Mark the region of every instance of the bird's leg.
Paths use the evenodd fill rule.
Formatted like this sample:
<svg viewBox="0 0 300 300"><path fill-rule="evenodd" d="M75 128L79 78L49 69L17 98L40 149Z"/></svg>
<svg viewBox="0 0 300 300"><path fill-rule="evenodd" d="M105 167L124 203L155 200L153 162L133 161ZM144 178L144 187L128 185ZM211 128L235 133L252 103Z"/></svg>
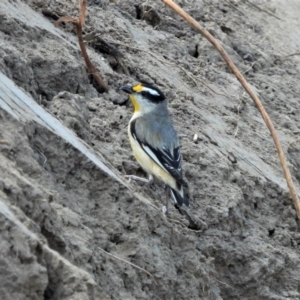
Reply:
<svg viewBox="0 0 300 300"><path fill-rule="evenodd" d="M128 179L130 183L132 180L136 180L144 182L150 184L152 184L154 180L152 175L150 174L149 173L148 179L140 177L133 175L125 175L124 177Z"/></svg>
<svg viewBox="0 0 300 300"><path fill-rule="evenodd" d="M165 185L165 189L166 201L166 206L165 204L162 208L163 213L166 215L168 215L168 206L170 193L168 192L170 192L169 187L168 185Z"/></svg>

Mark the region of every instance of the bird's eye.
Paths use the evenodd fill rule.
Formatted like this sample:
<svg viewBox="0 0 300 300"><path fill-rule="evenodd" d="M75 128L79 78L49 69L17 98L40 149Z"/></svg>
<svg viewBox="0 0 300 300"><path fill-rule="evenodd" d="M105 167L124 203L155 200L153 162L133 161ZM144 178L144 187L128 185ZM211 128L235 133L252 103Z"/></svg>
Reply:
<svg viewBox="0 0 300 300"><path fill-rule="evenodd" d="M143 96L147 96L147 92L146 91L142 91L141 94Z"/></svg>

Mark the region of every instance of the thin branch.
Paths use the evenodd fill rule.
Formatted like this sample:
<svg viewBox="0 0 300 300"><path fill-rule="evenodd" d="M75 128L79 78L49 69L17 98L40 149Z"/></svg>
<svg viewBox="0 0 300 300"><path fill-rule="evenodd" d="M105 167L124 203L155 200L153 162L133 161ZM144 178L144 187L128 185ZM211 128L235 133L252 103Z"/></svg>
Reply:
<svg viewBox="0 0 300 300"><path fill-rule="evenodd" d="M211 275L207 276L211 279L212 279L230 288L231 288L233 287L228 284L224 282L219 280L215 277Z"/></svg>
<svg viewBox="0 0 300 300"><path fill-rule="evenodd" d="M79 15L78 24L82 27L84 25L85 17L86 10L87 4L87 0L81 0L80 5L80 11Z"/></svg>
<svg viewBox="0 0 300 300"><path fill-rule="evenodd" d="M289 188L290 194L293 201L296 212L299 219L300 219L300 204L289 169L287 163L283 150L276 131L272 122L267 113L260 100L241 73L237 68L231 59L223 48L216 39L195 20L182 9L171 0L161 0L170 7L183 18L196 30L204 36L217 50L226 62L229 67L230 68L246 91L250 96L256 105L264 120L271 134L275 144L286 181Z"/></svg>
<svg viewBox="0 0 300 300"><path fill-rule="evenodd" d="M249 68L245 71L242 73L245 74L251 70L256 63L257 62L253 62Z"/></svg>
<svg viewBox="0 0 300 300"><path fill-rule="evenodd" d="M236 10L244 16L246 15L234 5L229 2L230 1L224 0L227 4Z"/></svg>
<svg viewBox="0 0 300 300"><path fill-rule="evenodd" d="M293 57L291 56L296 56L300 55L300 52L295 52L297 53L293 53L288 55L283 56L282 58Z"/></svg>
<svg viewBox="0 0 300 300"><path fill-rule="evenodd" d="M150 273L144 269L126 260L112 254L108 252L101 248L97 248L99 249L105 253L106 254L114 258L115 259L119 260L136 268L144 272L150 276L153 280L156 285L157 285L157 282L154 276Z"/></svg>
<svg viewBox="0 0 300 300"><path fill-rule="evenodd" d="M283 20L274 14L270 12L267 10L263 9L257 5L253 3L248 0L245 0L247 3L251 5L257 9L270 15L271 16L272 16L279 20L283 21Z"/></svg>
<svg viewBox="0 0 300 300"><path fill-rule="evenodd" d="M234 133L234 138L236 138L239 128L239 124L240 110L241 105L243 101L242 98L244 96L242 96L237 108L237 114L238 112L237 121L236 129Z"/></svg>
<svg viewBox="0 0 300 300"><path fill-rule="evenodd" d="M41 151L38 147L35 147L35 148L43 158L44 159L43 164L44 166L47 161L47 158L46 157Z"/></svg>
<svg viewBox="0 0 300 300"><path fill-rule="evenodd" d="M65 16L60 18L55 22L55 26L59 26L62 22L72 23L76 28L79 43L83 58L84 58L86 64L89 71L92 75L99 86L106 92L108 92L108 88L107 86L102 79L94 66L90 60L84 43L82 31L82 27L84 23L87 4L87 0L81 0L80 5L80 11L78 20L75 19L69 16Z"/></svg>

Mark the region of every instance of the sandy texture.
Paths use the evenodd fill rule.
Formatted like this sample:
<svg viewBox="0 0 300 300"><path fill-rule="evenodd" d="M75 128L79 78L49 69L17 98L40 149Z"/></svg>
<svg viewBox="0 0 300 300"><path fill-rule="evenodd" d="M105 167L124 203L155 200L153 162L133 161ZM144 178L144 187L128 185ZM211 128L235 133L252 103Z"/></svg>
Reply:
<svg viewBox="0 0 300 300"><path fill-rule="evenodd" d="M53 17L44 11L77 16L78 1L56 0L0 0L0 71L22 88L39 104L76 133L78 137L102 155L119 175L132 174L145 176L131 153L127 135L127 125L133 110L119 88L124 84L144 79L156 84L168 95L170 111L182 145L185 175L190 185L192 224L171 206L169 220L161 212L164 190L161 183L150 186L135 182L128 188L110 178L69 144L37 123L20 123L0 108L0 299L131 299L264 299L269 300L300 299L300 260L299 251L300 237L299 226L270 135L257 110L212 46L159 1L135 2L130 0L118 1L89 1L85 32L93 31L122 51L121 60L99 50L92 41L88 49L91 59L111 89L108 94L99 94L93 85L83 62L72 26L67 24L55 29ZM300 170L300 84L300 42L299 25L300 5L298 0L251 1L279 18L267 14L245 1L225 0L182 1L177 2L202 24L220 41L261 98L277 129L299 192ZM129 261L150 272L156 278L157 286L149 275L129 265L108 256L102 249ZM140 201L136 194L144 196L152 205ZM199 136L197 142L192 141L195 133Z"/></svg>

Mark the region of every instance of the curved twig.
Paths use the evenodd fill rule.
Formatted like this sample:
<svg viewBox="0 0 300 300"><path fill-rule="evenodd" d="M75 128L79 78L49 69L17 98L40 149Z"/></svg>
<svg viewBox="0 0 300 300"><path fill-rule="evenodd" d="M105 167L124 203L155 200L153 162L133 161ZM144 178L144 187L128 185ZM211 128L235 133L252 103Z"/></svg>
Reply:
<svg viewBox="0 0 300 300"><path fill-rule="evenodd" d="M194 19L176 4L171 0L161 0L170 7L190 24L194 29L200 33L215 47L239 81L246 91L250 96L255 103L265 122L271 134L275 144L284 174L294 205L298 218L300 220L300 204L294 185L281 144L278 137L277 133L272 122L264 108L260 100L241 73L237 68L229 56L223 48L215 38Z"/></svg>
<svg viewBox="0 0 300 300"><path fill-rule="evenodd" d="M270 15L271 16L272 16L281 21L283 21L283 20L271 12L262 8L257 5L253 3L248 0L244 0L250 5L251 5L257 9Z"/></svg>
<svg viewBox="0 0 300 300"><path fill-rule="evenodd" d="M102 79L94 66L90 60L84 43L82 31L82 27L84 23L86 8L87 4L87 0L81 0L80 5L80 12L78 20L75 19L69 16L65 16L60 18L55 22L55 26L59 26L62 22L65 22L72 23L76 28L78 39L83 58L84 58L86 65L89 71L92 75L100 87L106 92L108 92L108 88L107 86Z"/></svg>
<svg viewBox="0 0 300 300"><path fill-rule="evenodd" d="M150 273L144 269L126 260L112 254L108 252L101 248L97 248L99 249L108 255L116 259L121 261L134 267L149 275L153 280L156 285L157 285L157 282L154 276Z"/></svg>

